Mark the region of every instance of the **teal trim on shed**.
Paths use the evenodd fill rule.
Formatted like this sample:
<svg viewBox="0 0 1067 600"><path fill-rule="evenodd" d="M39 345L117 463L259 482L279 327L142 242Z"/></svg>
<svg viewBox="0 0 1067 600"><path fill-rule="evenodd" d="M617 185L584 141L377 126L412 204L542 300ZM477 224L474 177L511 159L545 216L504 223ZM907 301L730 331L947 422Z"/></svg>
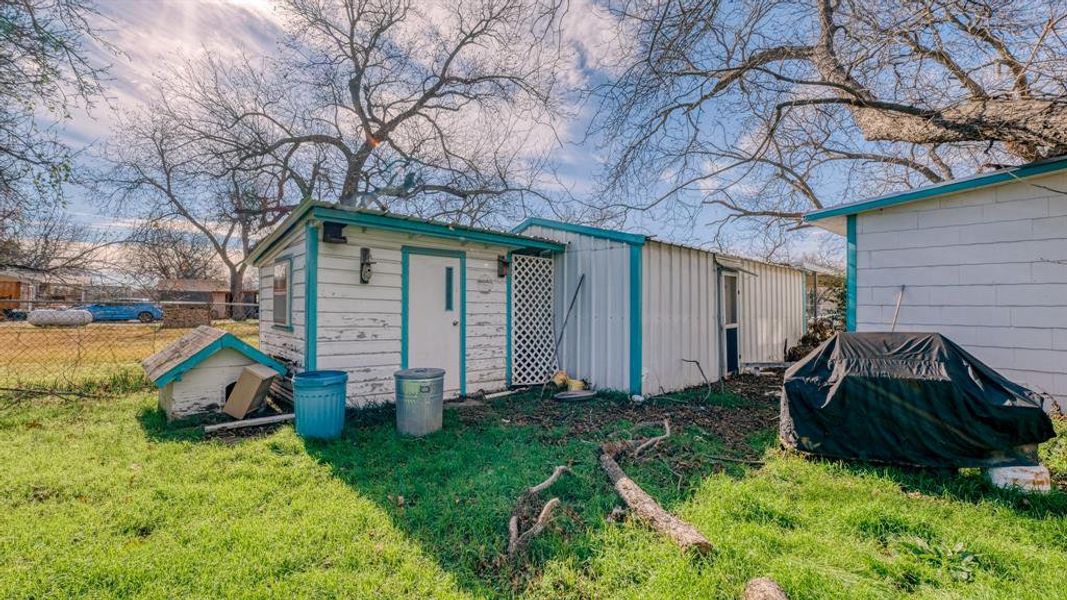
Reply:
<svg viewBox="0 0 1067 600"><path fill-rule="evenodd" d="M804 215L804 221L813 222L829 218L849 215L923 200L938 196L976 189L1067 169L1067 156L1046 160L949 181L934 185L814 211Z"/></svg>
<svg viewBox="0 0 1067 600"><path fill-rule="evenodd" d="M249 260L255 265L295 229L302 219L312 218L320 222L326 221L395 232L495 245L511 248L526 248L554 252L563 252L566 246L556 242L525 236L515 233L503 232L455 224L444 223L367 209L358 209L314 201L305 201L295 208L287 219L257 245L249 255Z"/></svg>
<svg viewBox="0 0 1067 600"><path fill-rule="evenodd" d="M318 278L318 235L319 229L314 222L310 221L305 224L305 341L304 367L305 371L312 371L317 369L317 306L318 292L317 288Z"/></svg>
<svg viewBox="0 0 1067 600"><path fill-rule="evenodd" d="M401 311L402 315L401 340L401 369L408 369L408 360L409 338L408 325L410 290L410 281L409 264L411 255L419 255L458 258L460 262L460 298L459 302L460 314L460 371L459 375L460 389L460 395L466 395L467 346L466 342L467 296L466 253L462 251L410 246L402 246L401 251Z"/></svg>
<svg viewBox="0 0 1067 600"><path fill-rule="evenodd" d="M629 373L630 393L638 395L642 393L643 349L642 286L642 246L634 244L630 246L630 260L629 269L630 275L629 356Z"/></svg>
<svg viewBox="0 0 1067 600"><path fill-rule="evenodd" d="M232 349L242 354L251 360L268 366L275 370L279 375L285 375L286 367L274 359L266 355L257 349L231 334L227 333L173 367L154 381L155 386L161 388L174 381L180 380L183 374L193 369L215 353L224 349Z"/></svg>
<svg viewBox="0 0 1067 600"><path fill-rule="evenodd" d="M506 350L505 382L506 388L512 385L512 313L513 308L512 303L512 252L509 251L507 255L508 268L506 280Z"/></svg>
<svg viewBox="0 0 1067 600"><path fill-rule="evenodd" d="M593 237L621 242L633 245L643 245L647 237L642 235L610 230L589 226L569 223L548 219L532 217L527 219L513 229L512 232L518 234L534 226L539 226Z"/></svg>
<svg viewBox="0 0 1067 600"><path fill-rule="evenodd" d="M847 253L846 290L846 331L856 331L857 278L857 215L853 214L847 216Z"/></svg>

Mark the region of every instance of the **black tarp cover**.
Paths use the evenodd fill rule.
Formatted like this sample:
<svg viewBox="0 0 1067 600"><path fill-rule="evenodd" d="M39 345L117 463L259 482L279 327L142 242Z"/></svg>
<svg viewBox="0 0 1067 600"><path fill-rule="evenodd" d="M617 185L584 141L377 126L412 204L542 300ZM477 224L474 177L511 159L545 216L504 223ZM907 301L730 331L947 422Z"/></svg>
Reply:
<svg viewBox="0 0 1067 600"><path fill-rule="evenodd" d="M781 417L781 438L784 445L823 456L935 467L980 467L1034 464L1033 447L1028 453L1018 447L1043 442L1054 436L1053 426L1042 406L1042 396L1006 379L939 333L838 333L785 372Z"/></svg>

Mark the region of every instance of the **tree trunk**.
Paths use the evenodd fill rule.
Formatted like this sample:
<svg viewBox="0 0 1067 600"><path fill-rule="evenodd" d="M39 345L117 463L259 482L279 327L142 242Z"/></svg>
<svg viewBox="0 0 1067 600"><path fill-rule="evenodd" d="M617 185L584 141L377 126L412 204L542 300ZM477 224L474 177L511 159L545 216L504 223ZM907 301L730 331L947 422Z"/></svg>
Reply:
<svg viewBox="0 0 1067 600"><path fill-rule="evenodd" d="M229 266L229 303L226 310L228 318L235 319L242 319L248 314L247 307L234 305L243 302L243 276L246 268L243 264L239 266L235 265Z"/></svg>

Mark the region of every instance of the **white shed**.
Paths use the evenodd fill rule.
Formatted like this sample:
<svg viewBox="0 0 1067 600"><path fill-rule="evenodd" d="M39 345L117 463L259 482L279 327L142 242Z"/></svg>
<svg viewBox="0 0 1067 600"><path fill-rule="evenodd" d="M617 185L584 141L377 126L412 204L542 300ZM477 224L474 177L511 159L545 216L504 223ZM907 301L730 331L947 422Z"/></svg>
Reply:
<svg viewBox="0 0 1067 600"><path fill-rule="evenodd" d="M510 293L508 256L516 251L534 256L562 251L564 246L554 241L317 202L304 202L250 254L260 273L260 348L302 370L329 369L348 371L348 403L355 406L393 402L395 370L411 367L444 367L446 397L502 389L509 384Z"/></svg>
<svg viewBox="0 0 1067 600"><path fill-rule="evenodd" d="M1054 394L1061 406L1067 406L1067 158L1058 158L982 174L941 184L808 213L806 221L847 237L847 323L850 331L888 331L895 325L897 331L941 332L1007 377L1033 388Z"/></svg>
<svg viewBox="0 0 1067 600"><path fill-rule="evenodd" d="M646 236L535 218L526 221L513 231L566 243L566 251L555 256L554 280L555 329L562 332L558 362L573 376L584 378L599 386L644 394L656 394L704 384L704 373L712 382L749 364L782 362L787 348L796 344L806 331L805 271L792 267L736 257L650 239ZM568 318L567 314L573 299L575 305Z"/></svg>
<svg viewBox="0 0 1067 600"><path fill-rule="evenodd" d="M225 403L229 392L247 367L259 364L265 365L281 375L287 373L284 366L228 332L205 326L200 326L180 338L162 350L145 359L142 363L148 377L159 389L159 406L166 414L168 419L184 418L221 409Z"/></svg>

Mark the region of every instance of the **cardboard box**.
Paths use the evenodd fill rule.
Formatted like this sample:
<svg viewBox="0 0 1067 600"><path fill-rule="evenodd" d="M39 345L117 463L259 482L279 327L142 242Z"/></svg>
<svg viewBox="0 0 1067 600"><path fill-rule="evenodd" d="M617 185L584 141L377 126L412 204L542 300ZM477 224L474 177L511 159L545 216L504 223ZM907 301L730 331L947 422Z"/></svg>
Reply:
<svg viewBox="0 0 1067 600"><path fill-rule="evenodd" d="M262 405L273 379L277 374L272 368L261 364L255 364L244 368L241 373L223 408L223 412L237 419L242 419L250 412Z"/></svg>

